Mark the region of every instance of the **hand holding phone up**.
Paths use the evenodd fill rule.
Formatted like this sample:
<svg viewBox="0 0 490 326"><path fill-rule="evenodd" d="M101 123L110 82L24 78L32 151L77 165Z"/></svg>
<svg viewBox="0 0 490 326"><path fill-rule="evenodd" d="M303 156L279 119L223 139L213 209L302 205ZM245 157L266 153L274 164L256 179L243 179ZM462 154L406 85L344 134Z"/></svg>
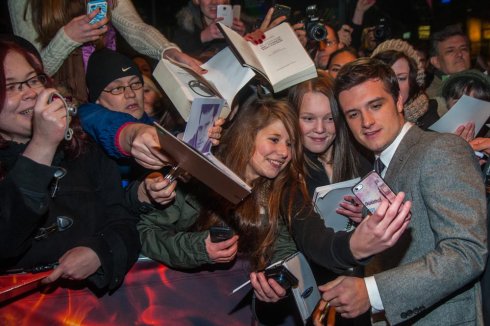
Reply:
<svg viewBox="0 0 490 326"><path fill-rule="evenodd" d="M390 204L387 199L382 199L381 203L374 213L365 217L353 232L350 241L350 248L354 257L359 260L364 259L383 251L393 246L407 229L411 218L410 210L411 206L411 201L404 202L405 194L402 192L398 193Z"/></svg>

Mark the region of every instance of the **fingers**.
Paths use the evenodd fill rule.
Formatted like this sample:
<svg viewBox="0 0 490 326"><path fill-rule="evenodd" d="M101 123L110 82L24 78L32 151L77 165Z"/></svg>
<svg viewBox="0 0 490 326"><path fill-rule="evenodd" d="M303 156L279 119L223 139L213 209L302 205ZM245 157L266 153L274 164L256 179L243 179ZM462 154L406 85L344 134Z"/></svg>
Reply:
<svg viewBox="0 0 490 326"><path fill-rule="evenodd" d="M490 138L486 138L480 137L479 138L475 138L469 142L474 151L483 151L487 153L488 155L490 152Z"/></svg>
<svg viewBox="0 0 490 326"><path fill-rule="evenodd" d="M43 284L47 284L52 283L59 279L63 274L63 269L58 267L54 269L52 273L47 276L47 277L43 279L41 283Z"/></svg>
<svg viewBox="0 0 490 326"><path fill-rule="evenodd" d="M248 34L244 37L247 41L251 42L256 45L259 44L263 43L263 40L265 40L265 36L261 30L257 30L253 32Z"/></svg>
<svg viewBox="0 0 490 326"><path fill-rule="evenodd" d="M160 169L165 166L170 164L171 160L163 153L161 151L159 142L155 139L156 135L151 134L144 134L136 140L132 142L131 152L131 156L133 156L139 164L146 168L155 170Z"/></svg>
<svg viewBox="0 0 490 326"><path fill-rule="evenodd" d="M286 295L286 290L281 287L275 280L266 278L263 272L254 273L254 272L250 274L251 285L254 289L257 298L262 301L267 302L276 302Z"/></svg>
<svg viewBox="0 0 490 326"><path fill-rule="evenodd" d="M280 24L286 20L288 18L285 16L281 16L277 18L273 21L271 23L268 28L269 29L270 29Z"/></svg>
<svg viewBox="0 0 490 326"><path fill-rule="evenodd" d="M227 263L233 260L237 254L238 248L238 240L239 236L235 235L229 239L224 241L215 243L211 242L210 235L205 239L206 250L210 259L216 263Z"/></svg>
<svg viewBox="0 0 490 326"><path fill-rule="evenodd" d="M339 277L338 277L332 281L318 287L321 292L329 291L334 288L339 284L340 284L345 277L346 276L341 276ZM330 301L331 297L330 299L326 299L326 301ZM325 298L324 299L325 301Z"/></svg>
<svg viewBox="0 0 490 326"><path fill-rule="evenodd" d="M274 9L272 6L268 11L260 27L260 30L265 31L269 28L269 25L271 21L272 15L274 11Z"/></svg>
<svg viewBox="0 0 490 326"><path fill-rule="evenodd" d="M176 195L175 193L175 189L177 182L171 182L168 179L164 178L162 174L158 172L154 172L146 177L144 181L145 189L150 200L157 203L161 205L165 205L173 201Z"/></svg>

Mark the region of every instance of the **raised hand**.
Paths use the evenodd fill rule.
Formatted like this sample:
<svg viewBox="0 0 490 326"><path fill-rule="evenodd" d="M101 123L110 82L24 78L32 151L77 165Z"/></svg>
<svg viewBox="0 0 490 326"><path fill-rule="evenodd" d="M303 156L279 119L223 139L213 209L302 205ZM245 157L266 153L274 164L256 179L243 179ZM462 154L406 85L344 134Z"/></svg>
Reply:
<svg viewBox="0 0 490 326"><path fill-rule="evenodd" d="M46 89L41 91L37 97L33 110L32 131L32 138L23 154L25 156L41 164L50 165L59 144L64 138L66 123L66 110L62 101L56 98L50 104L48 101L51 95L56 90L52 89Z"/></svg>
<svg viewBox="0 0 490 326"><path fill-rule="evenodd" d="M234 30L239 34L243 36L245 33L245 29L246 31L245 25L241 20L237 18L233 18L233 23L231 27Z"/></svg>
<svg viewBox="0 0 490 326"><path fill-rule="evenodd" d="M454 133L455 134L461 137L466 141L469 142L475 138L475 123L473 122L469 122L467 123L459 126Z"/></svg>
<svg viewBox="0 0 490 326"><path fill-rule="evenodd" d="M184 53L177 49L173 48L166 50L163 54L164 56L177 62L182 63L188 66L197 73L202 74L203 74L207 72L208 71L202 68L201 69L202 62Z"/></svg>
<svg viewBox="0 0 490 326"><path fill-rule="evenodd" d="M410 210L411 206L411 201L403 202L406 194L400 191L390 205L385 198L375 213L364 218L361 223L357 226L352 235L350 241L350 246L353 256L358 260L366 258L383 251L391 247L396 243L408 226L411 218Z"/></svg>
<svg viewBox="0 0 490 326"><path fill-rule="evenodd" d="M201 42L205 43L211 41L215 39L222 39L223 37L222 33L221 32L217 26L217 22L223 20L223 17L219 17L215 19L205 28L205 29L201 31Z"/></svg>
<svg viewBox="0 0 490 326"><path fill-rule="evenodd" d="M108 17L106 17L100 21L94 24L90 24L90 21L99 13L100 9L99 7L98 9L94 11L87 15L82 15L74 18L63 27L66 34L73 40L79 43L84 43L94 41L98 39L102 35L107 32L108 28L107 25L109 21Z"/></svg>

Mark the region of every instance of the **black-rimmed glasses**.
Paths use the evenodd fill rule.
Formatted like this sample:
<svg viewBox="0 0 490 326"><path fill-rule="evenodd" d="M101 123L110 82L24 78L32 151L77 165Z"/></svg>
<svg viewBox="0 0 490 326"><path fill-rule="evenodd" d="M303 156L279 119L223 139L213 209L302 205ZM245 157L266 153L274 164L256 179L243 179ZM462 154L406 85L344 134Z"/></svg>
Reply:
<svg viewBox="0 0 490 326"><path fill-rule="evenodd" d="M113 88L109 90L104 90L102 91L110 93L114 95L119 95L124 93L127 87L134 91L137 90L141 89L143 87L143 83L140 81L136 81L138 82L135 82L125 86L120 86Z"/></svg>
<svg viewBox="0 0 490 326"><path fill-rule="evenodd" d="M42 74L40 74L32 77L24 81L19 82L15 82L6 84L6 92L9 93L13 93L20 92L24 89L23 88L24 83L27 87L32 89L41 87L45 86L48 80L46 75Z"/></svg>

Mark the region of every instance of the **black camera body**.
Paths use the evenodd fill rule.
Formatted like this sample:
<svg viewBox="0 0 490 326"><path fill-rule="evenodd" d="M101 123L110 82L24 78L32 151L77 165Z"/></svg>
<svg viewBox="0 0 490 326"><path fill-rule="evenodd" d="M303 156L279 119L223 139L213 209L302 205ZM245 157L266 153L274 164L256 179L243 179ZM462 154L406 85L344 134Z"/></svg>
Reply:
<svg viewBox="0 0 490 326"><path fill-rule="evenodd" d="M296 287L298 284L298 280L286 267L282 265L278 265L264 270L264 274L267 278L271 278L275 280L282 287L287 290L292 287Z"/></svg>
<svg viewBox="0 0 490 326"><path fill-rule="evenodd" d="M389 24L388 23L387 19L383 18L380 18L378 25L375 26L374 31L374 37L376 41L377 45L391 38L391 28Z"/></svg>
<svg viewBox="0 0 490 326"><path fill-rule="evenodd" d="M306 8L306 17L303 21L306 32L307 38L312 41L320 41L324 40L327 36L327 31L322 21L319 17L317 7L316 5L311 5Z"/></svg>

